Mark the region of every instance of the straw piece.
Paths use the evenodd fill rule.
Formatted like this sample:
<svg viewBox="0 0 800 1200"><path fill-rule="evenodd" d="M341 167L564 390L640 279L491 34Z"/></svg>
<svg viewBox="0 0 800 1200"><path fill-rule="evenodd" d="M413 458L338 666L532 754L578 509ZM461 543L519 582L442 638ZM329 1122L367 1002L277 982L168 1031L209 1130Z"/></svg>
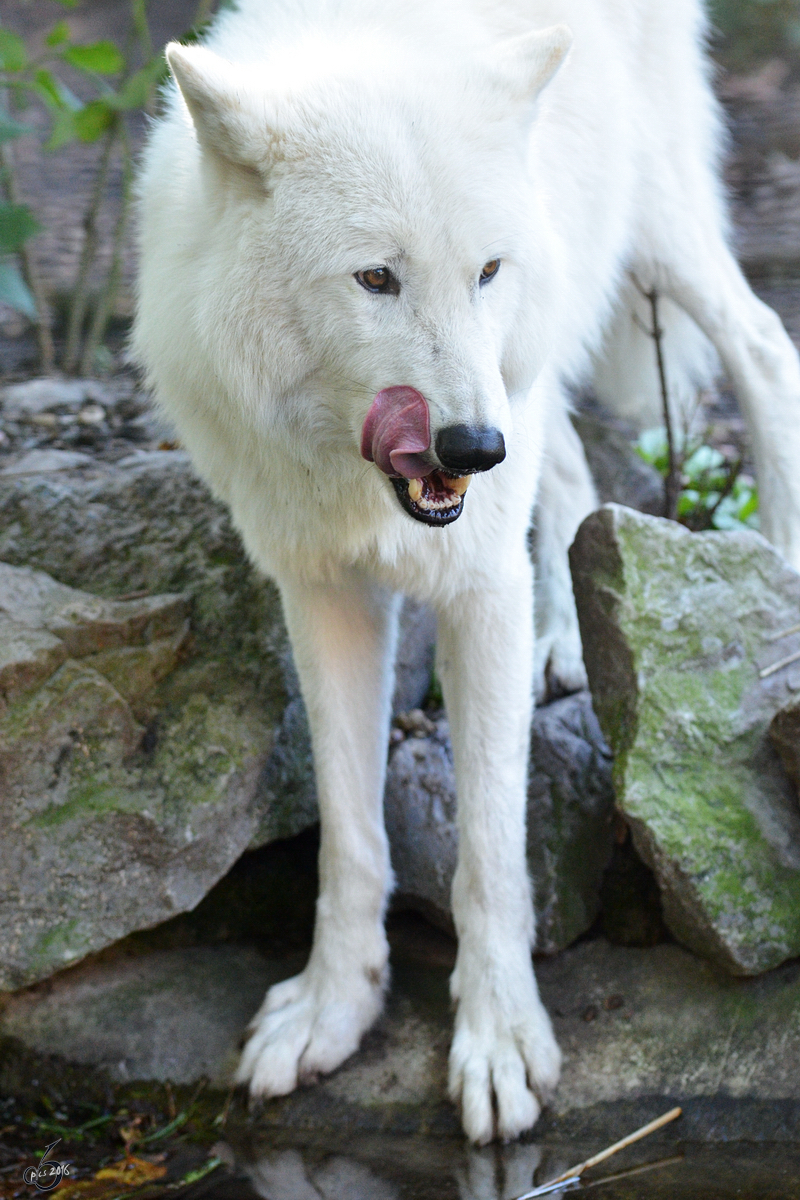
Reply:
<svg viewBox="0 0 800 1200"><path fill-rule="evenodd" d="M561 1174L550 1182L551 1184L560 1182L569 1178L580 1175L589 1168L602 1162L614 1154L654 1132L674 1120L682 1114L682 1108L676 1107L667 1113L639 1129L591 1158Z"/></svg>
<svg viewBox="0 0 800 1200"><path fill-rule="evenodd" d="M777 633L770 635L765 639L770 643L778 641L792 634L800 632L800 623L799 623Z"/></svg>
<svg viewBox="0 0 800 1200"><path fill-rule="evenodd" d="M759 671L759 678L765 679L783 668L799 660L800 660L800 649L775 663Z"/></svg>

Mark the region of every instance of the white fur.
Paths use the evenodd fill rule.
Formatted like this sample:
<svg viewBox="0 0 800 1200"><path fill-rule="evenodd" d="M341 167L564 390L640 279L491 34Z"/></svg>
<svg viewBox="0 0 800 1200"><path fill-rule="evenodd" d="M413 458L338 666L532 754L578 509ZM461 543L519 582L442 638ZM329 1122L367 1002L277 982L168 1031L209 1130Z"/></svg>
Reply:
<svg viewBox="0 0 800 1200"><path fill-rule="evenodd" d="M766 535L800 568L800 365L780 322L751 293L729 252L715 166L720 134L702 54L703 19L697 0L383 0L243 0L217 20L203 47L172 48L169 59L179 82L150 140L141 181L141 271L135 351L203 477L228 505L251 557L279 586L312 731L322 820L321 885L313 950L304 973L272 989L257 1017L238 1072L256 1094L281 1094L346 1059L379 1012L388 974L383 918L391 875L381 810L399 592L433 603L439 616L439 666L453 733L459 800L460 851L452 901L460 948L451 986L458 1005L449 1084L472 1140L514 1136L532 1125L559 1077L559 1052L537 991L529 954L535 926L524 854L525 778L534 671L533 578L525 538L542 473L539 542L540 678L548 671L573 688L585 679L564 551L595 497L582 452L565 416L564 388L597 367L606 392L638 395L618 348L630 321L629 272L682 307L710 340L735 383L753 435ZM445 529L424 527L404 514L387 479L358 453L361 425L377 391L403 383L427 397L433 432L453 423L494 425L505 434L507 459L471 483L462 517ZM401 280L399 296L375 296L358 286L354 273L386 263ZM697 337L682 356L689 376L708 370L706 345ZM496 278L479 288L480 267L494 257L503 260Z"/></svg>

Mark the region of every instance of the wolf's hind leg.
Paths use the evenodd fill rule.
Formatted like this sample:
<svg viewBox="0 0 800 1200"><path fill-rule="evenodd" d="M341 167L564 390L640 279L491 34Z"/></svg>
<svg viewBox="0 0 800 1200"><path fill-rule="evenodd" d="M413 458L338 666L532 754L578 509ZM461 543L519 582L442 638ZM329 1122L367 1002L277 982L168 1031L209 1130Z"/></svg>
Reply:
<svg viewBox="0 0 800 1200"><path fill-rule="evenodd" d="M237 1074L237 1082L249 1082L252 1095L283 1095L293 1090L300 1081L331 1071L357 1049L362 1036L379 1014L388 980L388 949L383 922L391 875L382 807L399 599L354 573L333 584L310 586L291 581L280 582L283 607L311 729L321 821L320 886L312 951L304 972L271 988L253 1021Z"/></svg>
<svg viewBox="0 0 800 1200"><path fill-rule="evenodd" d="M556 1084L561 1060L549 1018L539 997L531 959L535 923L526 862L526 782L532 703L533 641L532 569L523 538L515 562L508 563L491 585L460 592L439 611L437 662L451 725L458 795L459 854L452 892L453 914L460 944L450 987L457 1009L449 1072L450 1096L460 1104L464 1129L473 1141L484 1143L496 1135L508 1139L531 1127Z"/></svg>
<svg viewBox="0 0 800 1200"><path fill-rule="evenodd" d="M703 227L698 224L669 242L669 254L664 246L650 273L659 287L686 310L712 342L733 385L749 430L756 465L760 502L761 530L796 569L800 569L800 359L777 314L754 295L719 231Z"/></svg>
<svg viewBox="0 0 800 1200"><path fill-rule="evenodd" d="M534 520L534 548L536 567L536 650L535 689L537 699L576 691L587 686L580 636L568 560L568 550L582 520L598 506L597 497L581 443L562 401L548 418L546 443Z"/></svg>

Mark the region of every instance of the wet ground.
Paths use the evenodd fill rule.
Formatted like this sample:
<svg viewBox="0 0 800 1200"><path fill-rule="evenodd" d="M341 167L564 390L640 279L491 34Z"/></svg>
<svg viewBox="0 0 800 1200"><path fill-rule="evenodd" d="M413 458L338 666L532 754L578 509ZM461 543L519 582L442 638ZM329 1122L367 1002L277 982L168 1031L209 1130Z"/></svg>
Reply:
<svg viewBox="0 0 800 1200"><path fill-rule="evenodd" d="M77 1035L106 1039L96 1067L70 1065L68 1060L5 1042L0 1047L0 1200L32 1196L21 1175L58 1138L53 1155L74 1164L62 1200L154 1200L162 1194L192 1200L509 1200L548 1181L681 1102L684 1112L674 1123L588 1172L581 1190L559 1193L643 1200L796 1200L800 1195L797 1101L735 1100L743 1071L752 1096L761 1064L766 1097L780 1094L781 1058L797 1058L797 1046L784 1010L796 990L797 969L791 964L761 980L737 981L719 977L676 945L630 952L591 936L559 958L539 962L540 983L565 1053L564 1081L554 1108L546 1112L532 1141L478 1149L466 1146L443 1092L449 1020L446 984L455 951L453 940L413 915L396 915L389 921L394 980L387 1015L365 1040L362 1050L328 1081L250 1111L243 1090L188 1075L181 1059L172 1075L188 1082L166 1083L153 1054L180 1055L181 1027L196 1026L195 1055L227 1019L233 1043L246 1017L231 1016L228 997L209 1001L216 953L233 992L249 983L236 974L237 962L262 953L282 977L298 969L308 948L308 925L266 942L227 942L208 913L190 929L192 913L159 939L159 930L133 937L30 991L34 1005L61 1013L63 1023L76 1025L64 989L73 980ZM156 961L179 965L143 996L143 1014L164 1005L159 1025L173 1028L172 1045L151 1050L140 1038L144 1020L130 1001L114 1020L99 1021L85 987L92 974ZM759 1028L732 1039L724 1020L732 1000L742 1014L751 1009L778 1022L772 1035ZM150 1082L126 1082L122 1062L113 1070L127 1039L141 1058L151 1057ZM630 1080L626 1099L618 1082L638 1060L651 1066ZM183 1005L183 1021L170 1025L170 989ZM201 970L180 968L179 955L199 955ZM678 1046L680 1062L672 1076L659 1077ZM680 1090L686 1063L694 1081ZM244 1000L251 1012L263 988ZM720 1008L713 997L719 986L726 995ZM192 950L169 949L177 940Z"/></svg>
<svg viewBox="0 0 800 1200"><path fill-rule="evenodd" d="M474 1150L457 1141L424 1138L408 1139L356 1134L344 1144L233 1133L215 1142L208 1157L190 1146L172 1155L172 1166L162 1180L137 1192L150 1200L167 1192L177 1200L383 1200L511 1200L547 1183L598 1150L597 1143L533 1142ZM552 1195L627 1200L796 1200L800 1193L800 1155L782 1146L736 1144L712 1147L683 1142L678 1135L656 1138L647 1148L633 1147L585 1173L580 1184ZM81 1148L71 1148L66 1141L53 1152L81 1164ZM32 1194L32 1188L9 1190L4 1195Z"/></svg>

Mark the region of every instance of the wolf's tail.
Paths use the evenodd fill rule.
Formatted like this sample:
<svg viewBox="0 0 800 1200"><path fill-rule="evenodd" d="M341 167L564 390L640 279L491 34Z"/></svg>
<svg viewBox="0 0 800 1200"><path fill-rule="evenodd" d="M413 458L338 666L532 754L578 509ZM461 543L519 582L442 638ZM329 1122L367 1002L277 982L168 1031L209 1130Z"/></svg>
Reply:
<svg viewBox="0 0 800 1200"><path fill-rule="evenodd" d="M594 387L599 399L616 415L631 420L640 430L664 425L661 392L656 362L655 340L646 332L652 328L651 306L631 281L621 289L616 311L594 366ZM708 340L688 315L671 300L661 296L658 301L659 324L663 331L662 346L668 392L674 428L689 431L698 419L698 395L701 389L712 383L720 368L716 353Z"/></svg>

